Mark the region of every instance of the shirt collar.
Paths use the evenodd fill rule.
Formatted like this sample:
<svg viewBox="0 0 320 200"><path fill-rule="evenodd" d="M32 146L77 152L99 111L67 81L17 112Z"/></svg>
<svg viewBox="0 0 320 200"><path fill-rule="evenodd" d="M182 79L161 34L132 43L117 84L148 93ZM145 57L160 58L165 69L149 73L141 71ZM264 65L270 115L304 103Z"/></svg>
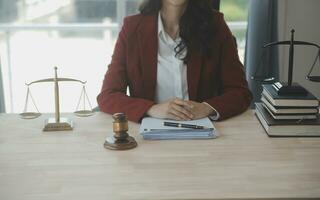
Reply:
<svg viewBox="0 0 320 200"><path fill-rule="evenodd" d="M164 39L167 43L179 43L181 40L181 38L179 37L174 40L166 33L164 27L163 22L161 17L161 13L159 11L158 18L158 37L160 37Z"/></svg>
<svg viewBox="0 0 320 200"><path fill-rule="evenodd" d="M170 46L174 49L181 41L182 40L180 36L178 34L178 37L174 40L167 34L164 28L163 22L162 19L161 14L159 11L158 18L158 39L160 40L166 45ZM181 55L183 59L186 55L187 51L186 47L181 54L177 55L179 58Z"/></svg>

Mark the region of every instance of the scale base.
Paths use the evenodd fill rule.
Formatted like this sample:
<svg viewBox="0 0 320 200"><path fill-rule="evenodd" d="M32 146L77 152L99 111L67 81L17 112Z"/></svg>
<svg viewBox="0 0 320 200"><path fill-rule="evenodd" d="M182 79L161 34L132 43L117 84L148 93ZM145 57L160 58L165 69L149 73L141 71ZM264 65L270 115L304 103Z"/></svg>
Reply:
<svg viewBox="0 0 320 200"><path fill-rule="evenodd" d="M68 131L73 130L73 121L67 118L60 118L60 121L58 122L57 123L55 118L50 118L45 121L45 125L43 129L43 131Z"/></svg>
<svg viewBox="0 0 320 200"><path fill-rule="evenodd" d="M277 91L278 95L283 96L283 95L285 96L289 95L290 96L306 96L308 93L308 91L300 85L298 83L294 83L291 85L286 84L288 83L283 83L277 82L273 84L274 89Z"/></svg>
<svg viewBox="0 0 320 200"><path fill-rule="evenodd" d="M137 143L133 137L129 136L127 138L123 139L116 139L117 138L113 137L114 136L106 138L106 140L104 144L104 147L111 150L125 150L132 149L136 147L137 147Z"/></svg>

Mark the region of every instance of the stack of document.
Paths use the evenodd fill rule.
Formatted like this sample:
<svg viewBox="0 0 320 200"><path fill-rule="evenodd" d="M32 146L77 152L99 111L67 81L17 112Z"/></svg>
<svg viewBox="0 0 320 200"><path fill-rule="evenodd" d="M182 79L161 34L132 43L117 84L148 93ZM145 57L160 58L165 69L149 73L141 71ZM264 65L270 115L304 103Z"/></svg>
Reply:
<svg viewBox="0 0 320 200"><path fill-rule="evenodd" d="M209 119L210 118L205 118L197 120L187 121L179 121L159 119L155 118L148 117L143 119L140 128L140 133L144 139L149 140L158 140L181 139L211 139L217 137L217 133L215 128L213 124ZM170 122L174 123L194 125L206 127L203 129L182 128L178 127L164 126L164 122Z"/></svg>

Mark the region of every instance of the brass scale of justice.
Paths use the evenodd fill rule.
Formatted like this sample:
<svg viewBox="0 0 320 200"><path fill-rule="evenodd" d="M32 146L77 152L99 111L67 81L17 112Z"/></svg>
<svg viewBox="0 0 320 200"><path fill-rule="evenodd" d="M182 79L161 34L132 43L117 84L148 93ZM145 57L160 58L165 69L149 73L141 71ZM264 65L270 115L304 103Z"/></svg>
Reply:
<svg viewBox="0 0 320 200"><path fill-rule="evenodd" d="M43 79L31 82L26 84L27 88L27 92L25 102L24 109L22 113L20 113L21 118L26 119L33 119L37 118L41 115L33 97L31 93L30 86L36 84L41 83L54 82L55 111L55 118L50 118L45 120L45 125L42 131L68 131L73 130L73 121L67 118L61 118L60 115L59 90L59 82L67 81L70 82L77 82L82 84L82 89L78 103L76 108L75 115L81 117L88 117L94 115L92 107L85 88L86 81L83 81L71 78L58 78L57 72L58 68L54 66L54 78ZM113 127L114 135L106 138L104 145L105 148L113 150L125 150L134 148L138 145L134 138L127 133L128 129L128 121L126 115L123 113L117 113L113 115L114 123L113 121ZM28 112L29 96L37 112ZM91 109L86 109L86 100L90 108ZM83 108L79 109L81 102L83 102Z"/></svg>

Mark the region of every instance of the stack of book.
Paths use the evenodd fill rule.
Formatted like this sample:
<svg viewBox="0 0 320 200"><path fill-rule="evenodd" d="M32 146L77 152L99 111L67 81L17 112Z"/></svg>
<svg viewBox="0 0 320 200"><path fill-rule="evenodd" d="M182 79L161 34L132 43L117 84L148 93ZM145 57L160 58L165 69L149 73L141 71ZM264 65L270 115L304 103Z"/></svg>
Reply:
<svg viewBox="0 0 320 200"><path fill-rule="evenodd" d="M319 105L319 100L313 95L309 92L307 96L295 96L291 95L289 96L279 95L275 89L272 84L263 85L263 90L261 99L262 103L256 103L256 115L266 131L270 136L320 136L320 128Z"/></svg>

